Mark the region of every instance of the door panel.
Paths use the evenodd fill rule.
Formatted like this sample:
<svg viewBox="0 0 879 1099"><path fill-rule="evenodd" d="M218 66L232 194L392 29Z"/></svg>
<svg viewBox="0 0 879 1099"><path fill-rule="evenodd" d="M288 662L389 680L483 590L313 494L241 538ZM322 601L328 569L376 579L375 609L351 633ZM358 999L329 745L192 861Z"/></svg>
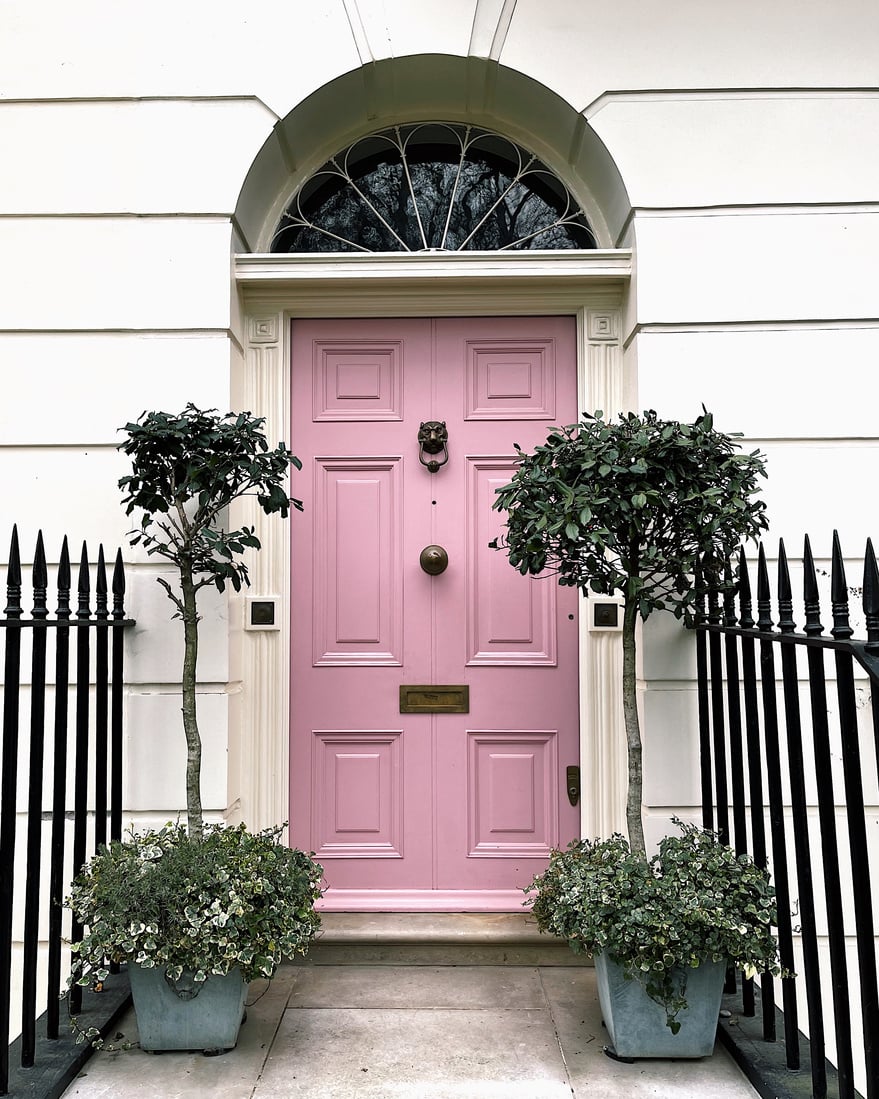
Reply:
<svg viewBox="0 0 879 1099"><path fill-rule="evenodd" d="M305 460L304 515L293 525L292 610L291 818L293 843L316 851L326 869L328 907L502 909L520 906L520 889L545 865L550 849L575 836L580 813L565 797L565 767L578 761L576 593L547 578L522 578L488 543L502 525L492 506L496 488L510 479L516 442L528 449L545 438L547 427L576 420L575 328L573 318L417 319L293 322L293 449ZM401 685L469 685L470 713L400 713ZM432 474L419 459L418 428L427 419L446 422L449 461ZM447 571L430 577L419 566L419 553L431 543L448 551Z"/></svg>

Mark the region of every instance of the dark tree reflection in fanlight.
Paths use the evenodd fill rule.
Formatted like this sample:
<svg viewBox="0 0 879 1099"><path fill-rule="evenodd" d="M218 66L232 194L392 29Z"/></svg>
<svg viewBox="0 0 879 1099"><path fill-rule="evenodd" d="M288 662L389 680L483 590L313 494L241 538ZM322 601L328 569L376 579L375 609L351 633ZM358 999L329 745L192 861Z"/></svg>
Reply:
<svg viewBox="0 0 879 1099"><path fill-rule="evenodd" d="M293 197L272 239L271 252L390 252L596 248L596 240L582 211L565 186L535 156L508 139L477 127L442 122L391 127L358 140L324 164Z"/></svg>

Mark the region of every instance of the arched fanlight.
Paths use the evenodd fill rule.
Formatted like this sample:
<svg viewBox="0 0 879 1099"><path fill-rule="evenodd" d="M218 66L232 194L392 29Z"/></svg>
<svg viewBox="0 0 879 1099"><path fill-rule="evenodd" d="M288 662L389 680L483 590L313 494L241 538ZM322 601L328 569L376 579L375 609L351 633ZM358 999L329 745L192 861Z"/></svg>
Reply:
<svg viewBox="0 0 879 1099"><path fill-rule="evenodd" d="M449 123L420 123L392 127L361 138L326 162L293 196L272 238L271 252L394 252L595 248L597 243L585 215L563 183L531 153L505 137L474 126Z"/></svg>

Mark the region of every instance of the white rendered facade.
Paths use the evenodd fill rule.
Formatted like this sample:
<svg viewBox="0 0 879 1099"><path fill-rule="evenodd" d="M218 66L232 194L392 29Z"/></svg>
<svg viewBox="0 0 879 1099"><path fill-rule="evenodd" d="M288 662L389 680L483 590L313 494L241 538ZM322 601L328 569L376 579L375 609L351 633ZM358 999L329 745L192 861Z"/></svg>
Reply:
<svg viewBox="0 0 879 1099"><path fill-rule="evenodd" d="M820 565L828 559L833 526L856 559L867 535L879 533L869 501L879 470L876 420L879 305L874 268L879 242L879 10L867 0L708 6L689 0L669 5L563 0L316 0L308 4L156 3L143 15L100 0L74 6L0 0L0 255L0 351L5 398L0 408L0 547L16 521L28 554L39 526L54 556L64 535L123 546L128 527L114 483L125 471L116 429L146 408L245 407L268 417L270 436L289 440L288 317L564 311L578 316L580 405L586 409L656 408L662 416L693 419L704 402L724 430L739 431L768 454L770 541L783 534L795 553L807 529ZM600 240L592 255L435 256L267 257L268 240L293 188L354 137L396 122L424 119L469 121L500 131L537 152L581 201ZM243 598L207 597L200 661L201 721L206 741L203 797L212 814L264 826L287 817L288 619L277 632L245 632ZM175 696L182 650L152 563L129 548L130 613L138 620L128 648L126 811L138 823L162 821L183 807L183 749ZM646 628L642 656L647 832L658 837L672 812L692 813L699 797L692 640L658 619ZM624 764L619 749L615 635L588 633L584 613L581 737L586 834L620 827ZM289 573L289 530L255 515L266 549L252 564L253 595L284 597ZM875 773L867 771L868 801L879 806Z"/></svg>

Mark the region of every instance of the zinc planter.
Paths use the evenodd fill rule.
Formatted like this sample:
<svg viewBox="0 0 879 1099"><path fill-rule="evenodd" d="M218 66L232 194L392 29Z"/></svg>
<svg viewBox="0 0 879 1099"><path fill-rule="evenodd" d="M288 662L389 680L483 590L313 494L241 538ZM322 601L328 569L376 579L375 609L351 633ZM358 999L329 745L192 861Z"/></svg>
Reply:
<svg viewBox="0 0 879 1099"><path fill-rule="evenodd" d="M663 1007L650 999L639 979L625 979L623 967L605 954L597 954L594 958L600 1005L610 1041L609 1054L622 1059L655 1058L699 1058L712 1055L714 1047L726 968L725 962L709 963L686 970L686 996L688 1007L677 1014L677 1020L682 1026L676 1035L666 1024L666 1013Z"/></svg>
<svg viewBox="0 0 879 1099"><path fill-rule="evenodd" d="M222 976L211 975L201 984L194 984L191 973L184 973L178 982L166 979L163 967L144 968L132 962L129 966L129 977L138 1027L141 1048L148 1051L197 1050L221 1052L235 1047L243 1018L248 987L237 968Z"/></svg>

